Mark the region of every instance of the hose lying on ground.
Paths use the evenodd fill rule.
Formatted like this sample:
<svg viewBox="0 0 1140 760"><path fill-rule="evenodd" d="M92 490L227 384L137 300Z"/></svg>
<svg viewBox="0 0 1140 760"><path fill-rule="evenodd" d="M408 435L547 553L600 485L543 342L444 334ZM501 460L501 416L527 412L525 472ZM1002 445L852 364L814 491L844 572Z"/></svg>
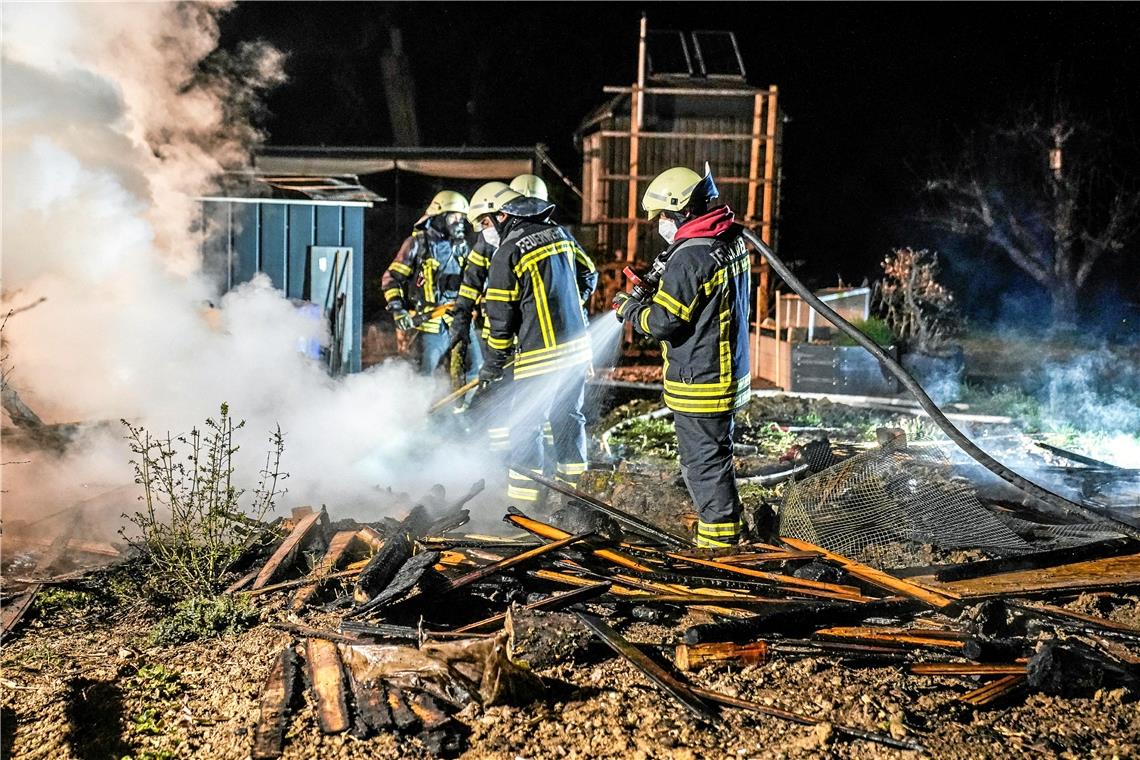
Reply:
<svg viewBox="0 0 1140 760"><path fill-rule="evenodd" d="M1091 521L1106 523L1121 534L1140 539L1140 529L1079 503L1069 500L1023 477L992 457L975 444L947 418L914 378L879 346L841 316L804 286L775 254L753 231L745 229L743 235L767 260L775 272L808 304L853 340L872 354L914 397L922 408L946 435L968 455L991 472L1020 490L1065 513L1077 514Z"/></svg>

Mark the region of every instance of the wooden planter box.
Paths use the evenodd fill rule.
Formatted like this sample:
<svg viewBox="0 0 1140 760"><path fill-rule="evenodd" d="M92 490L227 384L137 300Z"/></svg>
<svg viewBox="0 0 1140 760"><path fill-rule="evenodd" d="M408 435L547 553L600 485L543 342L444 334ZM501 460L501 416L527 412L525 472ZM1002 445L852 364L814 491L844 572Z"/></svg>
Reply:
<svg viewBox="0 0 1140 760"><path fill-rule="evenodd" d="M884 371L877 360L866 350L859 346L835 346L798 343L791 346L791 392L839 393L853 395L890 396L899 392L898 382ZM897 357L897 351L893 346L884 350L893 357Z"/></svg>

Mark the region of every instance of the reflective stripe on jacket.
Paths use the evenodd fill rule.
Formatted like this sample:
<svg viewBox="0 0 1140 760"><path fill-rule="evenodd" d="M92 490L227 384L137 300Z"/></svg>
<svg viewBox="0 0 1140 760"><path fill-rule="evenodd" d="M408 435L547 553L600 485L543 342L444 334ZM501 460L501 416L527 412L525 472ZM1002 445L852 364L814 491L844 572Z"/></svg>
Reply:
<svg viewBox="0 0 1140 760"><path fill-rule="evenodd" d="M459 294L464 263L468 256L468 247L465 241L457 242L440 234L430 227L423 227L414 231L402 244L394 259L382 276L381 285L384 297L389 303L398 298L404 301L404 307L418 310L427 307L456 300ZM445 316L425 321L417 327L423 332L440 333L451 317Z"/></svg>
<svg viewBox="0 0 1140 760"><path fill-rule="evenodd" d="M492 360L500 364L506 352L515 347L514 377L522 378L551 373L567 367L588 364L592 356L582 304L594 290L598 276L593 263L570 233L560 226L543 222L518 220L492 256L485 296L490 331L488 347L498 354Z"/></svg>
<svg viewBox="0 0 1140 760"><path fill-rule="evenodd" d="M664 402L675 412L692 415L718 415L732 412L746 403L750 393L750 375L748 322L750 310L750 258L742 238L736 234L724 239L706 237L678 240L668 252L668 261L657 291L649 304L630 303L635 307L624 312L638 332L661 340L664 363Z"/></svg>

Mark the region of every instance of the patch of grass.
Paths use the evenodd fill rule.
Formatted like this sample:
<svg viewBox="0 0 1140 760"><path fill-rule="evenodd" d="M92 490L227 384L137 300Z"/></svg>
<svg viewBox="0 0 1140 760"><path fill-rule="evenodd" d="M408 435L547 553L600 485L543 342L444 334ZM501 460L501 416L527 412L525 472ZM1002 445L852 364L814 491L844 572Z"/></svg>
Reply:
<svg viewBox="0 0 1140 760"><path fill-rule="evenodd" d="M55 612L76 615L85 613L95 600L94 595L88 592L55 587L41 590L36 597L36 605L44 612Z"/></svg>
<svg viewBox="0 0 1140 760"><path fill-rule="evenodd" d="M161 735L164 731L162 725L162 713L160 709L155 707L148 707L143 709L139 712L131 716L131 729L136 735L149 736Z"/></svg>
<svg viewBox="0 0 1140 760"><path fill-rule="evenodd" d="M255 625L261 616L258 610L245 596L220 596L216 597L192 597L175 603L172 612L153 628L150 637L151 643L157 645L170 645L239 632Z"/></svg>
<svg viewBox="0 0 1140 760"><path fill-rule="evenodd" d="M764 455L775 457L783 455L797 440L797 434L784 431L777 423L772 422L751 427L736 438L743 442L757 446Z"/></svg>
<svg viewBox="0 0 1140 760"><path fill-rule="evenodd" d="M662 418L634 419L610 436L610 444L624 456L628 456L632 454L665 458L675 458L677 454L676 434L673 421Z"/></svg>
<svg viewBox="0 0 1140 760"><path fill-rule="evenodd" d="M161 664L147 664L140 667L134 676L128 679L127 687L143 696L154 699L165 700L172 699L180 694L184 689L180 673Z"/></svg>
<svg viewBox="0 0 1140 760"><path fill-rule="evenodd" d="M919 441L944 439L945 435L932 419L926 417L913 416L915 417L903 417L899 419L896 426L902 429L906 435L908 441Z"/></svg>
<svg viewBox="0 0 1140 760"><path fill-rule="evenodd" d="M817 410L813 409L803 414L798 416L794 419L794 423L798 426L811 427L818 427L823 426L823 419Z"/></svg>
<svg viewBox="0 0 1140 760"><path fill-rule="evenodd" d="M878 345L884 347L889 347L895 343L896 339L887 322L879 318L871 317L865 320L853 320L851 324ZM843 346L853 346L857 345L854 340L839 330L834 330L832 341L832 345Z"/></svg>
<svg viewBox="0 0 1140 760"><path fill-rule="evenodd" d="M1012 386L1005 386L989 389L967 384L962 391L960 402L968 405L970 412L976 414L1009 416L1025 431L1031 433L1040 431L1042 427L1042 409L1039 401L1019 388Z"/></svg>

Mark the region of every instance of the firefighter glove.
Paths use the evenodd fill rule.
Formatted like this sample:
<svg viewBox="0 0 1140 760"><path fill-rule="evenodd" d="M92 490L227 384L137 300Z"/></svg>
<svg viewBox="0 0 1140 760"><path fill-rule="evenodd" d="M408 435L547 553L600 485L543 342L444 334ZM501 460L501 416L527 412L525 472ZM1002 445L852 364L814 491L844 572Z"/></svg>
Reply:
<svg viewBox="0 0 1140 760"><path fill-rule="evenodd" d="M408 331L415 329L415 324L412 317L407 310L401 309L394 312L393 316L396 326L399 330Z"/></svg>
<svg viewBox="0 0 1140 760"><path fill-rule="evenodd" d="M619 321L623 321L629 314L633 310L630 308L638 303L629 293L623 292L619 292L613 297L612 306L617 314Z"/></svg>
<svg viewBox="0 0 1140 760"><path fill-rule="evenodd" d="M492 362L485 362L481 368L478 376L479 384L479 390L484 391L502 380L504 376L504 371L501 366L497 366Z"/></svg>

